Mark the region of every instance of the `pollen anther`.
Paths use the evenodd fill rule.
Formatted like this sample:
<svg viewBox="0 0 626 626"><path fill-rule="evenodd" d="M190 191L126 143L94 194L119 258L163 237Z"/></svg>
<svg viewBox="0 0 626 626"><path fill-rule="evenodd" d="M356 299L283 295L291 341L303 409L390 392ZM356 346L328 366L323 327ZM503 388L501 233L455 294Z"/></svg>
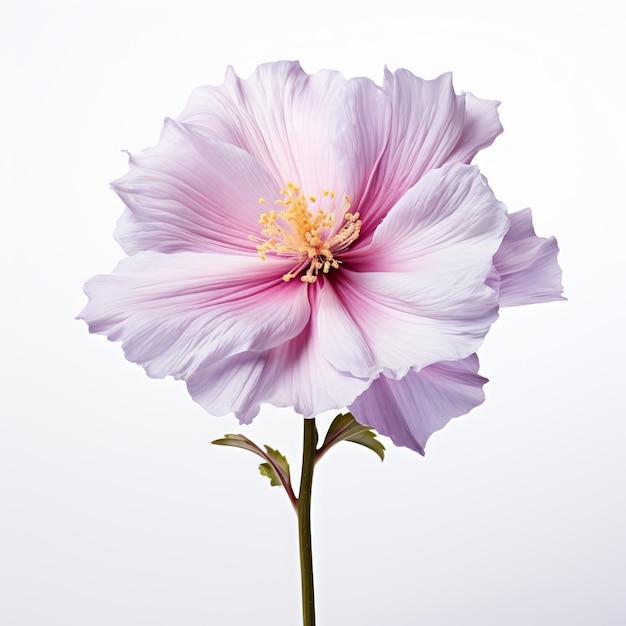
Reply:
<svg viewBox="0 0 626 626"><path fill-rule="evenodd" d="M331 269L338 269L340 265L337 255L345 251L359 236L362 222L359 218L359 213L352 214L348 212L350 207L350 197L344 194L342 207L337 212L334 201L335 191L322 190L323 208L319 204L317 210L310 210L309 203L317 203L316 195L305 196L299 187L290 181L280 193L282 197L275 202L283 208L278 211L272 209L260 215L259 223L262 227L261 233L264 238L250 236L251 240L258 242L256 248L261 259L265 261L267 253L273 253L280 256L293 256L297 261L293 268L281 278L287 282L299 275L302 282L315 283L320 271L327 275ZM338 231L335 226L335 213L342 215L345 222ZM263 205L266 201L261 197L259 200Z"/></svg>

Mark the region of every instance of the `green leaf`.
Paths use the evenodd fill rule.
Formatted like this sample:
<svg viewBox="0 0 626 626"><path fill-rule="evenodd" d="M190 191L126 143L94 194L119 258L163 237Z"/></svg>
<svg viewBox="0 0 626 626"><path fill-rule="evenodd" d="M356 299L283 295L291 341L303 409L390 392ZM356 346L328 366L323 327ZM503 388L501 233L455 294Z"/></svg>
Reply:
<svg viewBox="0 0 626 626"><path fill-rule="evenodd" d="M283 485L292 503L297 502L291 485L290 468L289 464L286 458L277 450L265 445L265 452L253 442L246 437L240 434L226 434L223 438L212 441L211 444L240 448L251 452L263 458L265 462L259 465L259 472L270 479L270 485L275 486Z"/></svg>
<svg viewBox="0 0 626 626"><path fill-rule="evenodd" d="M288 462L285 456L280 453L277 449L274 449L267 445L264 445L265 448L269 457L273 462L272 464L277 471L290 482L290 467Z"/></svg>
<svg viewBox="0 0 626 626"><path fill-rule="evenodd" d="M246 437L240 434L225 434L224 438L215 440L211 442L211 444L235 447L247 450L265 458L267 457L259 447Z"/></svg>
<svg viewBox="0 0 626 626"><path fill-rule="evenodd" d="M364 430L359 431L348 437L346 437L346 441L350 441L364 446L370 449L378 455L383 462L384 458L384 453L385 447L377 438L377 433L370 428L364 428Z"/></svg>
<svg viewBox="0 0 626 626"><path fill-rule="evenodd" d="M270 481L270 486L281 486L282 484L281 480L277 473L274 469L269 463L266 462L259 465L259 470L262 475L268 477Z"/></svg>
<svg viewBox="0 0 626 626"><path fill-rule="evenodd" d="M371 428L363 425L357 422L352 414L348 413L337 415L331 424L325 438L324 442L318 451L317 456L317 461L333 446L342 441L350 441L371 449L381 460L384 460L384 446L377 438L377 433Z"/></svg>

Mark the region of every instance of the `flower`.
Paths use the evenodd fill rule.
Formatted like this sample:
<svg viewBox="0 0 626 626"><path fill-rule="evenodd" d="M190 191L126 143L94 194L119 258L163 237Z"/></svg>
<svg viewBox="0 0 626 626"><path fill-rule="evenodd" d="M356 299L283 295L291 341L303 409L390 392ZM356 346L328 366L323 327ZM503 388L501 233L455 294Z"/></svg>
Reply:
<svg viewBox="0 0 626 626"><path fill-rule="evenodd" d="M184 379L192 397L213 415L234 413L243 424L252 421L263 403L292 408L306 417L348 406L359 421L422 453L426 438L449 420L482 402L482 383L475 353L503 305L558 299L561 292L556 242L535 237L529 211L508 215L475 166L468 163L501 132L496 103L453 91L450 74L427 82L404 70L386 72L382 87L365 78L345 79L340 73L326 70L308 76L295 61L260 65L249 79L243 81L229 68L223 86L198 88L177 120L166 119L159 145L129 157L131 170L112 185L127 207L118 223L116 238L128 255L110 275L93 277L84 287L90 301L80 315L91 331L121 342L127 359L142 364L149 376Z"/></svg>

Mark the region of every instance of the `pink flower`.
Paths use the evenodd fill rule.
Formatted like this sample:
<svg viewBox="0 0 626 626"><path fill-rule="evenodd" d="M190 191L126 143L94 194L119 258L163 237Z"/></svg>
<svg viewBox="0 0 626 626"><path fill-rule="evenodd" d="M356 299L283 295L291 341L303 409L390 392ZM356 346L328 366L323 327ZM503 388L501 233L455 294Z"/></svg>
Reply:
<svg viewBox="0 0 626 626"><path fill-rule="evenodd" d="M475 352L497 316L498 306L560 299L560 272L556 263L557 243L534 236L529 211L508 215L470 160L501 132L495 103L453 93L450 74L427 82L404 70L386 74L382 88L365 78L347 80L332 70L308 76L297 63L283 62L259 66L251 78L241 81L230 68L222 86L197 88L179 119L166 121L159 145L130 158L130 172L112 184L127 206L115 235L128 256L110 275L93 277L85 287L90 302L80 315L93 331L121 343L128 360L141 364L152 377L172 376L186 381L191 396L213 415L234 412L241 422L251 422L262 403L291 407L306 417L348 405L357 419L421 453L429 434L484 400Z"/></svg>

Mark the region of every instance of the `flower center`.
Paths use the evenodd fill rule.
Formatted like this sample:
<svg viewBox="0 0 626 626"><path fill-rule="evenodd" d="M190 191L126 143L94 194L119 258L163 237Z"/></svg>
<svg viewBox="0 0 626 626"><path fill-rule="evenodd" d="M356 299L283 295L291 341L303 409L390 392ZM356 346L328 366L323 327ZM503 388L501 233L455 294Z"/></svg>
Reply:
<svg viewBox="0 0 626 626"><path fill-rule="evenodd" d="M297 257L297 262L289 272L283 275L283 280L288 281L301 274L301 280L308 283L314 283L317 279L319 272L328 273L331 268L338 269L340 262L337 255L346 250L359 236L362 224L358 213L353 214L349 213L350 199L348 195L344 195L341 210L345 223L338 231L334 228L335 212L335 192L324 190L320 199L313 196L305 196L299 187L293 183L288 183L286 189L281 190L281 198L275 201L283 208L279 211L271 210L260 215L259 222L263 227L261 233L264 238L249 236L258 243L257 248L260 258L264 261L268 252ZM260 203L265 205L265 199L261 198Z"/></svg>

